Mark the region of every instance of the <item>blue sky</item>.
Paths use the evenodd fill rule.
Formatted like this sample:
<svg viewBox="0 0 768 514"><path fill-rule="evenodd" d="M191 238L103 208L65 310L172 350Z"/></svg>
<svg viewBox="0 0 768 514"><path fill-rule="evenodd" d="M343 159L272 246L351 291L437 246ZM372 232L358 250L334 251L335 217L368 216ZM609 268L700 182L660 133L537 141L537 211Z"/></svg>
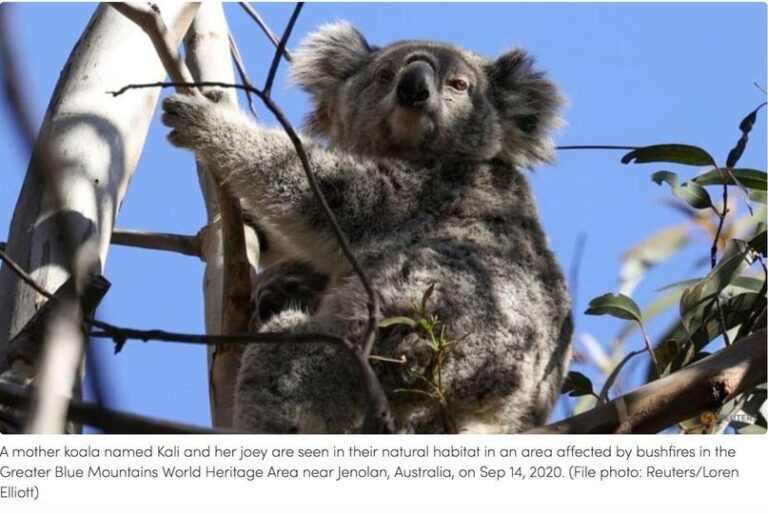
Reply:
<svg viewBox="0 0 768 514"><path fill-rule="evenodd" d="M737 126L742 117L766 98L752 83L766 84L766 4L749 4L324 4L305 5L289 48L320 23L343 19L353 22L374 45L405 38L447 40L492 57L517 44L528 49L561 87L571 103L564 113L568 125L556 136L558 144L641 145L682 141L704 147L721 162L738 137ZM658 203L669 193L648 178L660 166L619 164L622 151L560 151L556 165L541 168L530 177L553 249L567 272L579 237L586 236L576 307L577 348L581 348L580 334L588 333L607 346L622 324L616 320L581 315L589 299L617 289L621 255L639 241L665 226L683 221L680 215ZM196 258L112 246L105 273L113 285L99 312L100 318L125 326L192 332L203 332L202 265ZM96 342L115 408L198 424L209 424L205 353L202 347L156 343L130 343L114 358L107 342ZM164 140L165 131L156 116L145 149L117 222L120 227L194 235L206 221L191 153L171 148ZM37 123L41 120L59 73L93 11L92 4L27 4L14 6L13 15L27 91ZM29 158L18 143L4 107L0 104L0 154L3 160L0 194L0 240L6 240L10 218ZM225 8L253 82L262 84L274 50L249 18L234 4ZM643 307L662 285L696 275L691 263L699 256L708 256L708 244L702 237L701 244L651 272L632 296ZM297 126L308 109L307 96L287 84L282 65L274 96ZM765 111L761 112L740 166L766 169ZM281 33L293 4L254 4L276 32ZM652 337L666 326L663 319L650 325ZM629 349L640 349L642 341L636 336L629 341ZM679 168L684 177L693 176L698 170ZM594 376L591 366L579 366L586 374ZM261 119L274 123L262 108Z"/></svg>

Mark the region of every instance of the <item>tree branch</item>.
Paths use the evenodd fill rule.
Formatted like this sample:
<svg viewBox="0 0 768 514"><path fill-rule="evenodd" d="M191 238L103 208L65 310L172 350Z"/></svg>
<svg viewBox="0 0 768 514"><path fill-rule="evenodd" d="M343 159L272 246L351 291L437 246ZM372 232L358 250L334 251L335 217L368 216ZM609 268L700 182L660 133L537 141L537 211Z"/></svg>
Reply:
<svg viewBox="0 0 768 514"><path fill-rule="evenodd" d="M105 408L89 403L70 400L67 409L66 417L71 421L101 429L107 433L130 434L205 434L228 433L221 431L211 430L204 427L164 421ZM11 409L28 410L31 402L31 389L12 384L0 382L0 404ZM4 414L0 409L0 418Z"/></svg>
<svg viewBox="0 0 768 514"><path fill-rule="evenodd" d="M109 2L110 6L132 21L144 31L150 39L165 69L173 81L186 82L192 81L192 77L187 68L178 65L181 59L175 42L171 36L164 22L156 5L151 3L131 2ZM190 88L183 88L180 92L190 95L196 95L195 89Z"/></svg>
<svg viewBox="0 0 768 514"><path fill-rule="evenodd" d="M275 47L279 49L279 41L276 35L266 23L256 10L255 10L246 2L239 2L239 4L245 11L257 24ZM292 62L292 57L287 49L283 48L281 53L288 62Z"/></svg>
<svg viewBox="0 0 768 514"><path fill-rule="evenodd" d="M735 396L766 381L766 329L762 328L718 352L707 357L675 373L650 383L632 392L577 416L547 426L534 429L528 432L534 434L628 433L655 433L667 427L696 415L703 411L717 409Z"/></svg>
<svg viewBox="0 0 768 514"><path fill-rule="evenodd" d="M114 229L110 243L114 245L173 252L196 257L201 258L201 241L200 234L193 236L182 235L166 233L158 233L127 229Z"/></svg>

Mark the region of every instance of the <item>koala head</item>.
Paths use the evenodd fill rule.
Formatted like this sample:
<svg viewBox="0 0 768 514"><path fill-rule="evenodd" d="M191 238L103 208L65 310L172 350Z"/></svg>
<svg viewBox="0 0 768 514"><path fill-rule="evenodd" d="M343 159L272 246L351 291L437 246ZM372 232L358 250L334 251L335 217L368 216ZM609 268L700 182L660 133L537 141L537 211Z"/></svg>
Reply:
<svg viewBox="0 0 768 514"><path fill-rule="evenodd" d="M379 48L373 46L350 24L342 22L324 26L305 40L294 55L292 67L294 79L313 96L315 107L307 122L309 133L328 140L333 147L354 153L416 160L455 159L479 161L497 158L519 167L528 167L552 160L553 148L548 134L559 122L556 112L562 103L557 87L541 73L533 69L533 59L522 50L516 49L492 60L448 44L424 41L401 41Z"/></svg>

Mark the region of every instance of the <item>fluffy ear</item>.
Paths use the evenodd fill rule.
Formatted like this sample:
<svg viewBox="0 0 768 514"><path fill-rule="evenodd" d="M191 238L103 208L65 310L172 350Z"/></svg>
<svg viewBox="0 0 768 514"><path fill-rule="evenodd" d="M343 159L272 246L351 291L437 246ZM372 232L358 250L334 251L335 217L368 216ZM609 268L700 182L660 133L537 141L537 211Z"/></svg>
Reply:
<svg viewBox="0 0 768 514"><path fill-rule="evenodd" d="M309 117L309 132L324 136L328 135L330 128L330 118L333 108L332 101L341 84L358 70L368 59L373 50L360 32L347 22L339 22L325 25L307 37L293 55L292 68L293 79L313 96L315 103L315 113Z"/></svg>
<svg viewBox="0 0 768 514"><path fill-rule="evenodd" d="M500 157L517 166L530 168L540 162L551 162L554 157L553 143L549 136L550 131L560 126L561 120L556 112L564 104L564 100L554 83L547 79L544 73L534 70L532 57L520 49L514 49L488 65L487 70L490 85L491 97L497 111L503 134L502 148Z"/></svg>

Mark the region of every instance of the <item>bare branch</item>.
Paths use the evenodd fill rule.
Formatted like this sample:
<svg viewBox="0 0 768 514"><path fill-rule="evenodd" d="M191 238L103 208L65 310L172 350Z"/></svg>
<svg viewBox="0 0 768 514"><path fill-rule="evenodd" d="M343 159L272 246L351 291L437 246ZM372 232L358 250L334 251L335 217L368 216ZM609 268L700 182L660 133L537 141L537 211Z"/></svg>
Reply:
<svg viewBox="0 0 768 514"><path fill-rule="evenodd" d="M298 2L296 5L288 22L278 45L271 64L263 90L264 96L269 97L271 96L271 91L280 61L280 59L285 50L286 44L292 32L294 26L303 7L303 2Z"/></svg>
<svg viewBox="0 0 768 514"><path fill-rule="evenodd" d="M231 33L229 35L230 51L241 81L244 84L253 88L253 86L244 64L236 42ZM253 99L253 95L251 91L246 91L246 95L248 100L249 110L256 119L258 116Z"/></svg>
<svg viewBox="0 0 768 514"><path fill-rule="evenodd" d="M211 430L204 427L164 421L105 408L94 404L71 400L68 405L66 415L69 420L82 424L98 428L108 433L131 434L202 434L229 433L221 431ZM13 384L0 382L0 404L8 408L22 410L29 410L31 393L30 389Z"/></svg>
<svg viewBox="0 0 768 514"><path fill-rule="evenodd" d="M556 146L555 149L558 150L636 150L641 147L631 146L600 145L564 145L560 146Z"/></svg>
<svg viewBox="0 0 768 514"><path fill-rule="evenodd" d="M127 229L114 229L110 243L115 245L173 252L201 258L201 242L200 234L193 236L182 235L166 233L158 233Z"/></svg>
<svg viewBox="0 0 768 514"><path fill-rule="evenodd" d="M150 38L164 67L173 81L182 82L192 82L192 77L187 68L178 65L181 60L176 45L165 24L156 5L151 3L131 2L110 2L109 5L139 26ZM185 88L179 92L191 95L197 94L193 88Z"/></svg>
<svg viewBox="0 0 768 514"><path fill-rule="evenodd" d="M766 329L763 328L717 352L677 372L648 384L632 392L577 416L543 427L532 430L527 433L571 434L588 433L653 433L705 411L716 409L737 395L766 381Z"/></svg>
<svg viewBox="0 0 768 514"><path fill-rule="evenodd" d="M245 11L258 25L276 48L279 48L279 41L276 35L261 17L256 10L251 7L247 2L239 2L239 4ZM283 57L289 62L293 60L287 49L283 48L282 53Z"/></svg>

